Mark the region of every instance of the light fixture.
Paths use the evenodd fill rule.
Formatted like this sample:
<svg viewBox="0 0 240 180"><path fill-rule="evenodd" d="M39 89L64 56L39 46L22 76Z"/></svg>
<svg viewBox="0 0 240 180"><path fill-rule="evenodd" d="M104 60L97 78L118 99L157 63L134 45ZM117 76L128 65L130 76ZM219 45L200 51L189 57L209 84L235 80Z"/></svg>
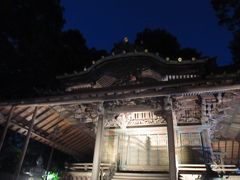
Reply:
<svg viewBox="0 0 240 180"><path fill-rule="evenodd" d="M124 41L123 39L124 43L128 43L128 37L124 37Z"/></svg>
<svg viewBox="0 0 240 180"><path fill-rule="evenodd" d="M178 62L182 62L182 58L180 56L178 59Z"/></svg>

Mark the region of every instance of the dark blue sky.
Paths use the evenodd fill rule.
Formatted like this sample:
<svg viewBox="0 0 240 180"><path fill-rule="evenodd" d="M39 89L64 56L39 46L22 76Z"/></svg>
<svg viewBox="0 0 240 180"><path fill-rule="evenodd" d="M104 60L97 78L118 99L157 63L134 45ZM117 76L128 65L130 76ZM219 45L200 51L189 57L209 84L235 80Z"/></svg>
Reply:
<svg viewBox="0 0 240 180"><path fill-rule="evenodd" d="M170 32L177 37L182 47L192 47L197 49L205 55L214 56L218 56L219 64L226 64L231 62L231 56L228 45L233 35L224 28L218 25L214 10L212 8L209 0L128 0L62 0L62 4L65 9L64 15L66 20L65 29L73 28L74 29L79 29L87 41L87 45L90 47L95 47L98 49L105 49L110 50L115 42L120 42L126 35L132 42L135 38L136 32L140 32L145 28L162 28Z"/></svg>

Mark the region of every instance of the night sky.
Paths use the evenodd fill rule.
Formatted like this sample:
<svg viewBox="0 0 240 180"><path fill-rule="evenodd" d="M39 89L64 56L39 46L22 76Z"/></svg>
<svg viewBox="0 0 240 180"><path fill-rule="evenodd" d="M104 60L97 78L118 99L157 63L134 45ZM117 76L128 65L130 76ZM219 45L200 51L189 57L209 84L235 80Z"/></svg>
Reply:
<svg viewBox="0 0 240 180"><path fill-rule="evenodd" d="M231 56L228 45L232 37L231 33L227 31L227 29L218 25L217 19L214 11L210 4L210 0L156 0L86 0L62 0L62 4L65 9L64 15L66 20L65 29L79 29L87 41L87 46L99 49L111 50L113 43L121 41L126 35L132 42L135 38L136 33L141 31L145 28L162 28L170 32L177 37L182 47L189 47L196 48L205 55L212 56L218 56L219 64L227 64L231 63Z"/></svg>

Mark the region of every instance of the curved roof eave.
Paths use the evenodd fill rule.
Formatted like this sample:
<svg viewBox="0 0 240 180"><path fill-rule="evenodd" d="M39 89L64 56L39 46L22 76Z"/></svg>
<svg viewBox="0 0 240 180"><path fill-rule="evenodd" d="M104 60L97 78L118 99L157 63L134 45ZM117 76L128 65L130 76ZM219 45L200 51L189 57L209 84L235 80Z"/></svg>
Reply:
<svg viewBox="0 0 240 180"><path fill-rule="evenodd" d="M129 53L123 54L119 54L105 57L101 59L100 59L90 66L90 67L83 71L77 72L70 74L68 74L57 76L57 79L62 79L72 77L78 75L82 75L87 74L92 70L101 64L102 64L108 61L117 59L121 58L130 57L135 57L139 56L146 57L150 57L154 59L155 59L161 63L169 65L180 65L194 64L198 64L206 62L210 58L198 59L194 61L192 60L184 60L180 62L179 62L175 60L166 60L158 55L156 54L145 52L131 52Z"/></svg>

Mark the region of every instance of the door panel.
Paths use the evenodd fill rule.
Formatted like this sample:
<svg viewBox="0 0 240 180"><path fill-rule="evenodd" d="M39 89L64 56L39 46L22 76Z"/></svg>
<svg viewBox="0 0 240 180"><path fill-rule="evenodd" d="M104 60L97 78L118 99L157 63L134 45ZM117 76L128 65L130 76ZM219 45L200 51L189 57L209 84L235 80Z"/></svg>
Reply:
<svg viewBox="0 0 240 180"><path fill-rule="evenodd" d="M139 135L129 135L123 136L121 140L122 144L122 150L120 156L119 170L136 171L168 171L168 163L167 140L167 135L165 134L143 134Z"/></svg>

